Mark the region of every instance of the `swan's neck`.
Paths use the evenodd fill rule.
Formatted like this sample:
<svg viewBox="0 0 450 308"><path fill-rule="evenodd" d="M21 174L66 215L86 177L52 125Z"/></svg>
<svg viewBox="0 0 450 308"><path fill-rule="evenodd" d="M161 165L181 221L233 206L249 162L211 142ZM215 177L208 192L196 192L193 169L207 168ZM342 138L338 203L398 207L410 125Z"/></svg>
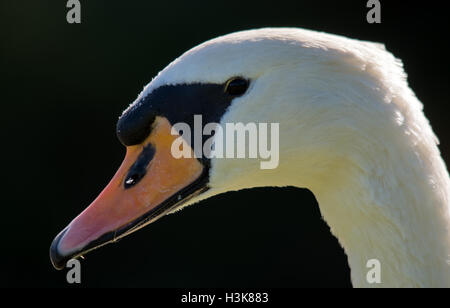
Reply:
<svg viewBox="0 0 450 308"><path fill-rule="evenodd" d="M402 126L391 119L390 114L396 114L392 104L385 104L379 109L388 114L374 114L365 121L359 117L342 115L346 120L343 125L339 117L315 124L307 121L316 118L309 113L307 118L295 118L295 123L308 123L307 129L297 124L280 126L280 164L275 170L259 170L259 163L251 160L234 161L222 160L215 161L211 181L212 187L219 187L210 194L259 186L293 186L309 188L317 198L322 215L343 247L348 257L353 285L357 287L422 286L450 286L450 220L449 215L450 186L448 172L439 152L432 132L422 113L416 112L417 118L405 118ZM373 259L379 260L381 267L381 284L371 284L366 280L368 271L367 262ZM328 116L324 113L331 108L322 112L321 117ZM295 110L287 114L295 114Z"/></svg>
<svg viewBox="0 0 450 308"><path fill-rule="evenodd" d="M310 153L306 148L297 146L290 148L283 146L280 152L280 166L274 170L260 170L255 173L255 166L249 167L253 162L245 161L233 169L233 164L217 164L212 177L212 186L220 188L211 190L210 194L253 187L274 186L293 186L309 188L316 197L323 217L330 227L332 234L336 236L347 254L353 286L358 287L450 287L450 215L449 210L450 190L449 175L433 139L427 144L409 146L407 142L388 142L389 136L385 136L380 143L367 139L372 144L353 151L354 155L340 158L330 164L326 163L328 153L335 153L331 150L319 152L326 155ZM371 283L367 279L367 273L375 267L367 262L374 259L380 262L380 275L381 283ZM228 186L222 185L219 181L232 184ZM370 278L377 278L372 270Z"/></svg>
<svg viewBox="0 0 450 308"><path fill-rule="evenodd" d="M386 133L381 125L372 128L368 123L362 123L358 126L358 136L340 140L338 136L356 136L345 131L336 133L337 129L331 127L329 132L323 132L324 126L317 125L322 132L320 143L311 138L299 141L306 133L288 131L280 132L280 154L280 166L274 170L258 170L259 162L248 160L230 162L226 160L216 161L211 178L212 189L211 195L226 191L265 186L295 186L310 189L316 197L323 217L346 252L351 270L352 283L356 287L389 287L393 286L414 287L450 286L450 215L449 211L450 190L449 175L433 138L411 138L400 128L386 126ZM367 281L367 274L374 266L367 267L368 261L375 259L381 263L380 284L372 284ZM383 133L377 139L375 133Z"/></svg>
<svg viewBox="0 0 450 308"><path fill-rule="evenodd" d="M326 184L311 188L316 196L323 216L346 252L351 270L352 284L357 287L389 287L393 286L414 287L450 286L449 186L448 173L437 151L416 147L415 151L377 151L372 155L364 153L364 164L350 164ZM368 264L368 260L377 259L381 264L380 273L381 284L371 283L367 280L367 273L375 268L373 264Z"/></svg>

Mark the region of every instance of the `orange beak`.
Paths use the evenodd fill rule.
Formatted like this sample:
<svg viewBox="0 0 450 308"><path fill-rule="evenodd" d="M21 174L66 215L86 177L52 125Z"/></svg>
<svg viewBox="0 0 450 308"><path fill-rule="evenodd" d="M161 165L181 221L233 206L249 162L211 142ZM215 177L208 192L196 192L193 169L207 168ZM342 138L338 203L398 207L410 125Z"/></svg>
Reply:
<svg viewBox="0 0 450 308"><path fill-rule="evenodd" d="M206 188L206 168L195 158L174 158L171 153L172 142L179 137L171 134L171 126L168 120L162 117L156 117L150 135L140 144L127 147L125 159L116 174L100 195L55 238L50 249L51 260L55 268L61 269L69 259L77 257L89 251L123 237L152 222L183 203ZM191 149L191 157L195 157Z"/></svg>

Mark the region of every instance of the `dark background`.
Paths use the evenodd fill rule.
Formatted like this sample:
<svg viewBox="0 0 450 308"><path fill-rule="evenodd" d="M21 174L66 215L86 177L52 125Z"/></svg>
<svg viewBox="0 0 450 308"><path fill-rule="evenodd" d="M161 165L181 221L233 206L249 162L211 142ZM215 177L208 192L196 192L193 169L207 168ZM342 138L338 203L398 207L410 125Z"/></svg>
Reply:
<svg viewBox="0 0 450 308"><path fill-rule="evenodd" d="M69 286L65 280L66 271L57 271L52 268L48 255L49 246L54 236L91 202L112 177L123 157L124 149L115 137L115 124L122 111L160 70L186 50L208 39L239 30L269 26L294 26L329 32L365 40L383 42L389 50L404 61L410 85L425 106L425 112L441 142L440 148L446 162L450 160L449 125L445 108L449 101L448 21L447 10L440 1L428 1L415 6L412 2L382 1L382 24L367 24L366 19L366 1L273 1L269 2L207 1L82 1L82 21L80 25L66 23L66 1L1 1L0 17L1 51L1 136L2 162L0 286ZM267 188L230 193L216 197L164 218L121 241L90 253L82 264L82 286L209 287L299 287L310 286L347 287L351 285L346 256L320 216L319 208L311 191L291 188L280 189Z"/></svg>

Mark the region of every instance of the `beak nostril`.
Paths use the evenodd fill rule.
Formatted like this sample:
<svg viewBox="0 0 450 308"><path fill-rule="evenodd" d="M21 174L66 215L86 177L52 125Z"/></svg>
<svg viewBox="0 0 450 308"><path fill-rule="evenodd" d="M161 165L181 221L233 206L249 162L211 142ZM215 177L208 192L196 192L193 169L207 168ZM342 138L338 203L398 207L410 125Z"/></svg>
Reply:
<svg viewBox="0 0 450 308"><path fill-rule="evenodd" d="M139 173L134 173L136 174L132 174L127 177L124 183L125 188L129 188L137 184L142 178L145 174Z"/></svg>
<svg viewBox="0 0 450 308"><path fill-rule="evenodd" d="M139 156L134 164L130 169L125 179L124 184L124 188L127 189L135 185L144 177L147 172L147 169L150 163L153 158L155 153L155 149L152 144L147 144L149 145L145 146L142 152Z"/></svg>

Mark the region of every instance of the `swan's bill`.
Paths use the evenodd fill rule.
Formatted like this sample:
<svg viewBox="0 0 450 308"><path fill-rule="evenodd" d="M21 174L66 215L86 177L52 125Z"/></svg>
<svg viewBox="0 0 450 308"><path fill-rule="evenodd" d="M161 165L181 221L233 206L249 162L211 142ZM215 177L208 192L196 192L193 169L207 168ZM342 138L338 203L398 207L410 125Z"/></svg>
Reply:
<svg viewBox="0 0 450 308"><path fill-rule="evenodd" d="M51 259L55 268L62 269L67 261L108 243L112 242L133 232L179 206L196 194L206 189L207 175L207 169L197 158L184 158L176 159L171 154L171 146L177 136L171 134L171 125L165 117L156 117L150 135L140 144L128 146L124 161L113 178L99 196L54 239L50 249Z"/></svg>

